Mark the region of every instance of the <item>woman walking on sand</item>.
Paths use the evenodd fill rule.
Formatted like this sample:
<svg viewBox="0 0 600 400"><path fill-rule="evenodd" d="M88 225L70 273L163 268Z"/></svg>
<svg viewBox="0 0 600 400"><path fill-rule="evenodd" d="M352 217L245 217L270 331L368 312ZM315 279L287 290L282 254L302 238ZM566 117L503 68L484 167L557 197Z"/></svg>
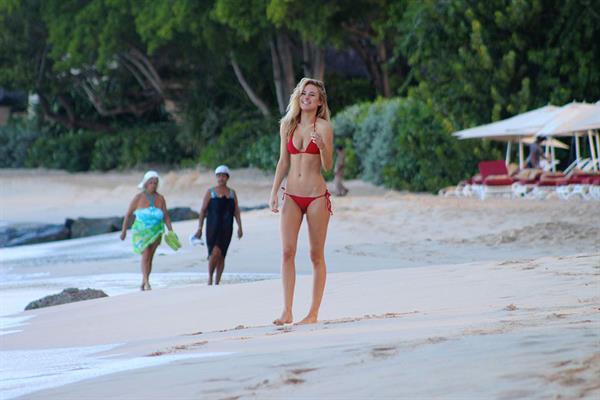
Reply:
<svg viewBox="0 0 600 400"><path fill-rule="evenodd" d="M141 290L151 290L149 279L152 268L153 257L157 248L161 241L161 237L164 231L164 225L166 225L169 231L173 231L170 218L167 210L165 198L157 192L159 181L159 176L157 172L153 171L147 171L138 187L142 192L137 194L131 202L128 210L124 218L120 238L124 241L131 216L135 214L136 219L132 227L132 240L134 252L142 255L141 264L141 269L143 277L142 283L140 287Z"/></svg>
<svg viewBox="0 0 600 400"><path fill-rule="evenodd" d="M270 207L273 212L278 213L278 191L283 180L287 176L280 222L282 246L282 277L284 300L282 315L273 321L277 326L293 322L292 310L295 282L295 257L299 230L305 213L308 226L310 249L310 258L313 265L313 284L312 303L308 314L299 324L316 323L326 281L326 266L324 256L324 247L331 210L330 195L320 170L331 170L333 162L333 131L329 122L330 117L325 88L322 82L314 79L303 78L296 87L291 95L286 114L280 121L280 152L270 198Z"/></svg>
<svg viewBox="0 0 600 400"><path fill-rule="evenodd" d="M202 229L205 217L207 219L206 228L206 233L209 261L209 268L208 285L212 285L213 281L213 276L216 270L215 284L219 285L224 269L225 259L232 236L233 228L233 219L235 218L238 228L237 235L240 239L243 235L241 223L241 214L239 209L237 196L235 191L226 185L230 177L230 172L227 166L222 165L216 168L215 173L217 181L217 186L208 189L204 197L202 206L199 217L199 227L195 235L199 240L202 236Z"/></svg>

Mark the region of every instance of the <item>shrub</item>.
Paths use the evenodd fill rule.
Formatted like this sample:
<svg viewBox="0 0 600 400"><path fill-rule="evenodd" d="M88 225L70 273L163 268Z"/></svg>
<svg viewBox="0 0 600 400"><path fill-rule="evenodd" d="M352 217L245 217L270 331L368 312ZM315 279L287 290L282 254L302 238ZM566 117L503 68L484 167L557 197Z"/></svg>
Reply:
<svg viewBox="0 0 600 400"><path fill-rule="evenodd" d="M238 121L234 121L226 125L220 133L218 137L201 152L200 158L200 162L204 165L211 168L220 164L226 164L231 168L245 167L251 165L255 165L260 168L262 166L268 166L268 156L261 161L262 157L272 153L273 142L275 141L278 153L279 145L279 140L276 123L272 120L266 119L260 117ZM253 152L257 153L255 157Z"/></svg>
<svg viewBox="0 0 600 400"><path fill-rule="evenodd" d="M359 174L363 179L397 189L434 192L445 186L455 183L474 173L478 160L489 158L496 158L500 156L493 146L485 142L459 141L449 134L453 129L449 122L421 101L409 98L397 98L393 99L380 99L374 102L351 106L334 117L334 124L337 141L343 143L346 149L346 177L351 178Z"/></svg>
<svg viewBox="0 0 600 400"><path fill-rule="evenodd" d="M176 164L183 158L184 152L179 143L175 140L178 130L176 125L168 123L159 123L151 125L139 126L122 130L117 134L104 134L95 142L91 165L91 169L107 170L115 168L126 168L150 164L166 164L171 165Z"/></svg>
<svg viewBox="0 0 600 400"><path fill-rule="evenodd" d="M121 166L121 158L123 143L123 138L120 136L108 135L104 135L95 142L90 167L94 170L102 170L104 171L117 168Z"/></svg>
<svg viewBox="0 0 600 400"><path fill-rule="evenodd" d="M359 176L360 172L360 164L354 148L353 142L352 138L343 138L335 140L340 144L344 146L345 154L345 158L344 179L355 179Z"/></svg>
<svg viewBox="0 0 600 400"><path fill-rule="evenodd" d="M16 120L12 120L5 126L0 127L0 168L14 168L25 167L27 164L27 158L28 150L41 135L40 131L31 126L24 121Z"/></svg>
<svg viewBox="0 0 600 400"><path fill-rule="evenodd" d="M477 161L474 149L481 143L466 141L459 141L451 135L452 126L424 103L414 99L403 99L397 111L397 119L402 122L396 126L394 140L392 144L392 160L384 166L382 173L384 184L389 187L414 191L436 192L441 188L455 183L469 176L474 172Z"/></svg>
<svg viewBox="0 0 600 400"><path fill-rule="evenodd" d="M371 103L365 102L364 103L356 104L346 108L335 115L332 119L332 124L336 138L354 138L355 135L359 126L368 114Z"/></svg>
<svg viewBox="0 0 600 400"><path fill-rule="evenodd" d="M83 131L70 131L62 135L55 137L39 137L33 144L28 152L26 164L29 167L44 167L56 169L64 169L70 171L85 171L89 169L91 157L95 142L99 135L99 133Z"/></svg>
<svg viewBox="0 0 600 400"><path fill-rule="evenodd" d="M280 153L280 137L277 130L276 131L264 135L259 138L248 148L246 156L249 165L256 167L262 170L273 171L276 167Z"/></svg>
<svg viewBox="0 0 600 400"><path fill-rule="evenodd" d="M378 184L383 183L382 169L392 161L394 136L400 122L398 115L398 110L402 104L400 99L392 99L390 100L378 100L369 107L368 112L364 119L360 124L354 136L354 143L362 168L361 176L366 180Z"/></svg>

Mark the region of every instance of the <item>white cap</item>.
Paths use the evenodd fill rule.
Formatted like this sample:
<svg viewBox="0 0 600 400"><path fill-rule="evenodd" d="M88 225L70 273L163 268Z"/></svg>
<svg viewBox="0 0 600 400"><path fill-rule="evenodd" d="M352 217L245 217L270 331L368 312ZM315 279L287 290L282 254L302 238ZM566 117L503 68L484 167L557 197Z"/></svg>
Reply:
<svg viewBox="0 0 600 400"><path fill-rule="evenodd" d="M160 178L157 172L152 170L146 172L142 180L138 185L139 190L140 189L144 189L144 187L148 180L152 179L153 178L157 178L160 182Z"/></svg>
<svg viewBox="0 0 600 400"><path fill-rule="evenodd" d="M229 176L231 175L230 172L229 168L225 165L219 165L215 170L215 175L220 174L226 174Z"/></svg>

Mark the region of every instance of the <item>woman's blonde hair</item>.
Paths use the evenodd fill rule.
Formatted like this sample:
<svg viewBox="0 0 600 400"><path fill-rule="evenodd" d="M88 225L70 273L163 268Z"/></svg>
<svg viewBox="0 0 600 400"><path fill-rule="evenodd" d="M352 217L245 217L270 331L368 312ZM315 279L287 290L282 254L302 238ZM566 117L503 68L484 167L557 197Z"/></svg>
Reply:
<svg viewBox="0 0 600 400"><path fill-rule="evenodd" d="M288 137L298 125L300 121L301 110L300 107L300 96L307 85L312 84L318 88L320 99L322 104L317 108L317 118L321 118L330 121L330 111L328 107L325 87L322 81L310 78L302 78L291 94L289 102L287 106L286 113L279 122Z"/></svg>

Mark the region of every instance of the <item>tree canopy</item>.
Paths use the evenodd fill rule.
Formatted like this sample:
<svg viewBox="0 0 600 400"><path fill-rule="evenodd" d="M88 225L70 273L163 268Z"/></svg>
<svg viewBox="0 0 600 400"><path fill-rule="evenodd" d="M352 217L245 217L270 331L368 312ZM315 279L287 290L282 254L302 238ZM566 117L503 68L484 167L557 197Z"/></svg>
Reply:
<svg viewBox="0 0 600 400"><path fill-rule="evenodd" d="M144 131L143 126L173 124L178 129L165 129L189 156L197 158L212 145L227 148L226 138L242 140L232 132L246 125L249 138L263 144L261 132L269 133L285 110L293 88L303 75L325 80L333 114L349 106L382 98L407 97L412 108L421 112L424 104L435 116L435 127L442 126L445 132L493 121L550 103L560 105L573 100L593 102L600 100L600 3L596 0L351 0L345 1L279 0L0 0L0 88L25 91L39 96L39 127L51 127L57 135L77 130L114 133L125 129L133 135ZM265 139L266 150L254 159L270 160L272 147Z"/></svg>

